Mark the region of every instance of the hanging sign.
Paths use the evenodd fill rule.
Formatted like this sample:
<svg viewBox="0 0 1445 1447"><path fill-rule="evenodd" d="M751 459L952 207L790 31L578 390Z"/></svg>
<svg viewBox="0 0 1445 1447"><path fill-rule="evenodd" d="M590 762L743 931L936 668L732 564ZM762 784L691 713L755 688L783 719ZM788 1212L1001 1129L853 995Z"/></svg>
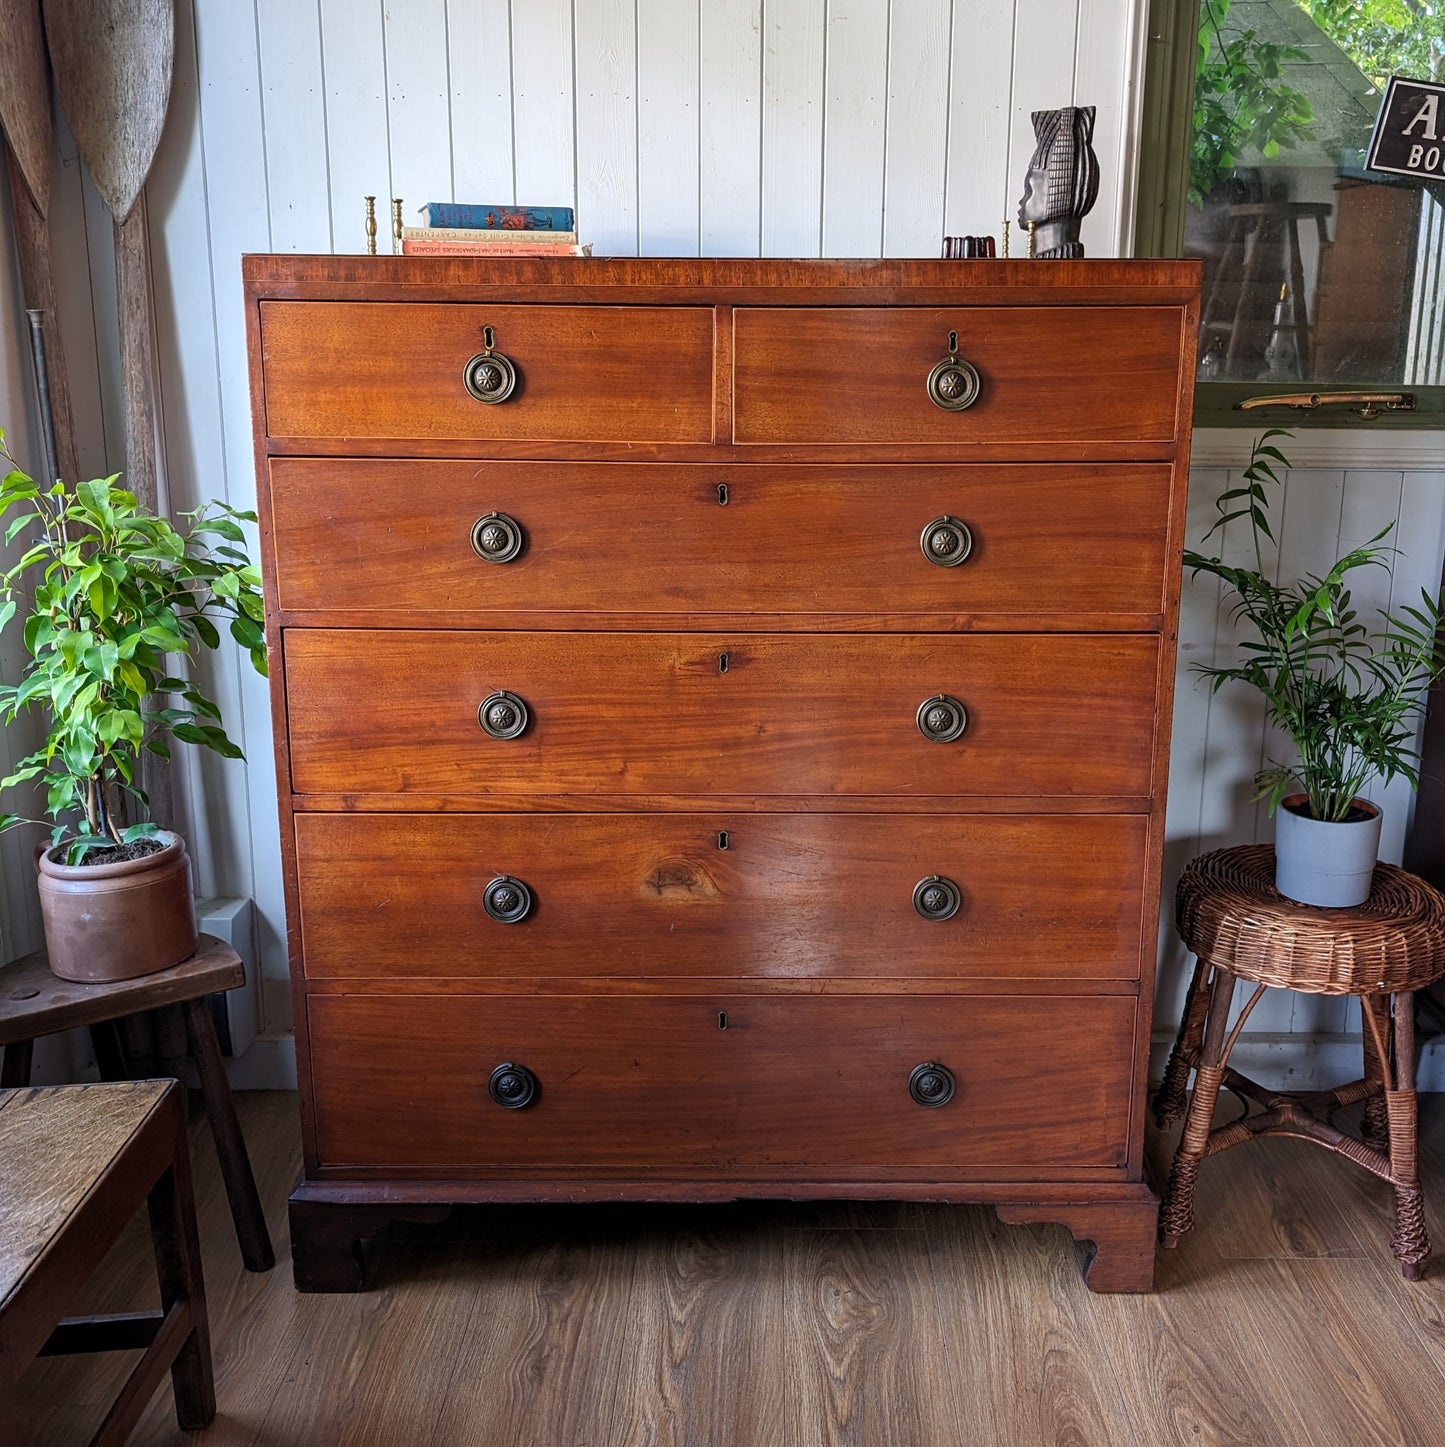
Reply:
<svg viewBox="0 0 1445 1447"><path fill-rule="evenodd" d="M1367 169L1424 179L1445 180L1445 84L1394 76L1389 79L1368 153Z"/></svg>

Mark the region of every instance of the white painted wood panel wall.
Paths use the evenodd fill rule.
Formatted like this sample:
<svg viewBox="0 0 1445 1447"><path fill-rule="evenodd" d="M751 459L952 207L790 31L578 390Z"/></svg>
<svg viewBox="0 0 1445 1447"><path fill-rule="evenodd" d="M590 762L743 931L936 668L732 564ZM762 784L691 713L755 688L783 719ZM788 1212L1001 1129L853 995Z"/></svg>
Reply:
<svg viewBox="0 0 1445 1447"><path fill-rule="evenodd" d="M1031 108L1095 103L1103 185L1084 237L1091 255L1129 252L1143 0L397 0L178 0L177 71L171 116L149 191L168 489L175 509L215 496L248 507L255 498L238 261L244 251L364 251L362 195L377 195L385 248L389 197L400 192L409 213L429 199L576 203L581 230L601 254L837 256L936 255L941 234L992 231L1014 210L1032 144ZM282 1033L290 1022L266 686L227 651L210 668L218 697L252 762L248 768L187 754L177 789L202 893L250 895L259 906L267 1027ZM62 134L54 214L68 348L87 470L101 472L121 459L110 223ZM1171 865L1204 844L1252 835L1256 821L1238 797L1259 756L1261 729L1238 700L1209 701L1185 679L1180 691L1169 853ZM1414 568L1438 575L1444 523L1433 504L1445 480L1424 471L1379 475L1368 470L1291 479L1289 525L1325 550L1367 505L1406 510ZM4 847L10 953L36 943L20 849ZM1216 600L1191 589L1185 614L1185 659L1220 647ZM0 309L1 398L16 416L15 311ZM1339 1027L1339 1018L1305 1013L1265 1017L1273 1031ZM1178 962L1167 945L1164 1008L1170 1010ZM1205 508L1217 475L1199 476Z"/></svg>

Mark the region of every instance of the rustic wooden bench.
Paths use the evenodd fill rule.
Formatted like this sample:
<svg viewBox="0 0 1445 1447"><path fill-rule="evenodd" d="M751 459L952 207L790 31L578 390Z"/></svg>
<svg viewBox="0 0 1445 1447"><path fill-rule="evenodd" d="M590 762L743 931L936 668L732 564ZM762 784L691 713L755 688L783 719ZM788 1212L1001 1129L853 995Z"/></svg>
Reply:
<svg viewBox="0 0 1445 1447"><path fill-rule="evenodd" d="M37 1356L112 1350L144 1350L92 1441L92 1447L111 1447L126 1440L168 1369L173 1379L178 1424L189 1431L206 1427L216 1415L212 1366L181 1091L174 1081L162 1080L0 1090L0 1437L18 1420L15 1388L21 1373ZM159 1310L63 1319L96 1268L142 1204L148 1207L160 1288Z"/></svg>

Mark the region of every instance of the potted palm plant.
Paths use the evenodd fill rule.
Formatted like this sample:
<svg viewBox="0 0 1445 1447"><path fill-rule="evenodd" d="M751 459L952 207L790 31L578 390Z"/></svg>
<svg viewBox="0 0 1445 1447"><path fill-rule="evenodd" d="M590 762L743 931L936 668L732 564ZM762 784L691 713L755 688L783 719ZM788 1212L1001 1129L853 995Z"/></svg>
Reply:
<svg viewBox="0 0 1445 1447"><path fill-rule="evenodd" d="M1351 600L1348 578L1359 569L1378 567L1390 573L1394 549L1385 545L1393 523L1336 561L1326 574L1279 582L1265 571L1264 544L1272 541L1269 490L1279 484L1274 465L1290 466L1272 439L1291 435L1274 428L1257 439L1241 486L1223 491L1209 536L1237 518L1249 521L1254 566L1234 566L1217 557L1186 550L1185 566L1220 579L1234 599L1234 619L1247 627L1239 663L1194 666L1218 688L1231 681L1249 684L1263 696L1268 717L1290 737L1295 757L1273 761L1256 776L1258 793L1276 820L1277 889L1288 897L1310 904L1341 907L1362 903L1369 894L1380 834L1381 812L1363 793L1369 782L1402 776L1418 788L1418 722L1428 689L1445 668L1439 633L1444 599L1422 591L1420 603L1378 613L1372 628L1360 620Z"/></svg>
<svg viewBox="0 0 1445 1447"><path fill-rule="evenodd" d="M184 841L147 819L137 769L143 750L169 759L168 737L240 758L212 699L168 664L221 642L215 619L224 620L259 672L266 672L259 573L246 555L241 524L255 516L213 502L187 515L184 532L140 506L115 477L43 487L26 475L6 449L0 432L0 454L11 467L0 483L0 519L9 517L6 544L25 538L24 553L0 578L0 631L23 610L26 664L18 681L0 683L0 719L9 722L33 708L48 717L44 743L0 782L1 789L31 782L45 791L44 811L52 821L49 844L38 852L42 914L50 967L72 980L125 979L170 966L195 951L196 927ZM4 813L0 829L41 821Z"/></svg>

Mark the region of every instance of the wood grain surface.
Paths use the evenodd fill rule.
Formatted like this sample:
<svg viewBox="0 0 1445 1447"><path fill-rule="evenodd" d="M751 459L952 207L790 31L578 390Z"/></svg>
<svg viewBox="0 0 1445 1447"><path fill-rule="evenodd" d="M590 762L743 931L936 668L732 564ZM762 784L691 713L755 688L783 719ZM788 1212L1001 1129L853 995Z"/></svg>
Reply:
<svg viewBox="0 0 1445 1447"><path fill-rule="evenodd" d="M763 814L569 815L302 814L295 819L303 952L307 979L511 977L521 989L540 976L704 976L1016 978L1139 978L1143 940L1138 885L1144 866L1147 821L1143 816L869 816ZM516 925L495 922L481 909L484 889L499 874L522 879L534 895L532 912ZM933 873L950 878L962 891L962 906L950 921L924 920L913 907L914 886Z"/></svg>
<svg viewBox="0 0 1445 1447"><path fill-rule="evenodd" d="M518 307L504 303L502 290L496 303L438 305L373 303L262 303L261 312L267 431L274 437L301 436L707 442L712 436L713 312L698 307ZM495 349L513 361L520 375L514 395L500 404L478 402L464 388L463 369L484 348L484 327L494 330Z"/></svg>
<svg viewBox="0 0 1445 1447"><path fill-rule="evenodd" d="M1034 308L1029 311L961 305L948 308L735 308L734 442L741 443L807 442L830 445L876 442L1069 442L1081 439L1174 440L1182 319L1178 308ZM949 332L958 332L958 355L976 366L982 383L978 401L966 411L950 412L933 403L925 388L930 370L948 355Z"/></svg>
<svg viewBox="0 0 1445 1447"><path fill-rule="evenodd" d="M293 790L297 792L395 793L415 790L464 794L533 789L620 795L675 792L795 795L1148 795L1150 788L1158 641L1140 636L947 637L775 636L762 635L330 631L292 629L284 645ZM496 690L518 695L533 715L528 732L510 741L489 738L477 722L478 707ZM968 712L968 729L950 745L924 739L915 721L919 705L939 693L957 697Z"/></svg>
<svg viewBox="0 0 1445 1447"><path fill-rule="evenodd" d="M39 0L8 0L0 30L0 128L17 162L30 201L42 220L48 216L53 142L48 65L41 23Z"/></svg>
<svg viewBox="0 0 1445 1447"><path fill-rule="evenodd" d="M1162 614L1170 472L1166 466L740 466L291 459L270 462L271 512L280 608L289 612L358 609L368 626L401 626L445 614L488 626L488 614L577 613L580 626L630 613L825 613L968 615L987 625L1027 617L1032 629L1128 628ZM522 554L506 564L484 563L470 544L474 523L494 511L513 518L526 536ZM961 520L972 534L972 552L959 567L940 567L926 559L919 541L928 524L947 515Z"/></svg>
<svg viewBox="0 0 1445 1447"><path fill-rule="evenodd" d="M319 1156L323 1165L503 1172L586 1166L591 1171L646 1166L662 1177L815 1168L846 1174L850 1167L929 1167L942 1176L1012 1165L1052 1178L1073 1168L1119 1165L1125 1157L1134 1001L1116 997L1029 999L981 996L950 1002L910 996L784 998L722 994L706 998L552 997L545 999L311 995L307 998ZM508 1060L528 1067L540 1082L537 1100L523 1110L503 1110L486 1093L492 1068ZM907 1091L911 1070L930 1060L954 1071L958 1093L942 1107L919 1107ZM1047 1039L1050 1071L1038 1074L1032 1044ZM424 1063L417 1064L416 1040L427 1041Z"/></svg>
<svg viewBox="0 0 1445 1447"><path fill-rule="evenodd" d="M110 1164L152 1114L171 1087L169 1080L73 1087L59 1092L38 1087L0 1092L0 1310L61 1231Z"/></svg>

